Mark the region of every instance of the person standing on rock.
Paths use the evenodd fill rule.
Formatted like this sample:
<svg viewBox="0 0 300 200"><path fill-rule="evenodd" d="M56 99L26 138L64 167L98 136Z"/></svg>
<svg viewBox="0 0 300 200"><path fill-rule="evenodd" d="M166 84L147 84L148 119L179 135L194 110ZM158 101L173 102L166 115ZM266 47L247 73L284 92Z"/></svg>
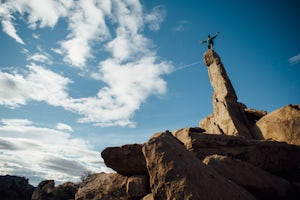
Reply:
<svg viewBox="0 0 300 200"><path fill-rule="evenodd" d="M213 50L214 44L214 39L218 36L219 32L216 32L216 35L212 37L209 35L208 34L207 40L200 41L200 45L201 44L207 43L208 47L207 45L208 49L209 49Z"/></svg>

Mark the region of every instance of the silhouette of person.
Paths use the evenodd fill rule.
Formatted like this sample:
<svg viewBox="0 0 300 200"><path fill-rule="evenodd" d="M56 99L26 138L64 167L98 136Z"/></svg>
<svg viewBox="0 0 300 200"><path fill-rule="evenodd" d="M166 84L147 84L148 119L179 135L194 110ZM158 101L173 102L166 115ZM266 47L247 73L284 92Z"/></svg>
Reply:
<svg viewBox="0 0 300 200"><path fill-rule="evenodd" d="M208 34L207 40L201 41L200 40L200 44L202 44L207 43L208 47L207 45L208 49L209 49L213 50L214 44L214 39L218 36L219 32L216 32L216 35L212 37L209 35Z"/></svg>

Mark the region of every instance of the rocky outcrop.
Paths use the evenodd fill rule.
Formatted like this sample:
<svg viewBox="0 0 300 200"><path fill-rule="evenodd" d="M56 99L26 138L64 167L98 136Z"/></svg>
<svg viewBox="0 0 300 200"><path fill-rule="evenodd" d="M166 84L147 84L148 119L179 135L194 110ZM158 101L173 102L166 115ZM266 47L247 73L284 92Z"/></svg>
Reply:
<svg viewBox="0 0 300 200"><path fill-rule="evenodd" d="M131 145L126 145L119 147L109 147L103 150L101 154L101 155L104 160L105 164L109 167L113 169L120 174L129 176L132 175L144 174L148 174L146 167L145 159L143 155L142 154L142 145L138 144L135 144Z"/></svg>
<svg viewBox="0 0 300 200"><path fill-rule="evenodd" d="M146 143L138 145L126 145L126 149L136 149L125 154L120 150L124 147L113 147L119 151L113 151L113 157L119 158L119 163L127 163L139 161L137 172L133 167L128 176L122 176L117 174L111 175L101 175L103 178L97 176L82 184L76 196L79 199L133 199L137 198L146 200L159 199L219 199L221 193L223 199L231 199L254 198L252 195L259 199L271 198L274 199L297 199L300 195L298 192L300 179L300 146L287 144L283 142L248 139L243 137L215 134L209 134L199 127L183 128L172 133L168 131L156 134ZM140 173L142 166L146 168L141 171L147 171L146 175L141 179L140 175L131 175ZM105 160L111 157L107 150ZM214 188L218 188L218 193L214 193Z"/></svg>
<svg viewBox="0 0 300 200"><path fill-rule="evenodd" d="M117 199L128 200L134 200L139 199L148 194L149 192L148 180L146 176L141 176L129 177L125 176L115 173L105 174L107 173L101 173L97 174L94 174L89 177L80 184L78 191L76 194L76 200L113 200Z"/></svg>
<svg viewBox="0 0 300 200"><path fill-rule="evenodd" d="M253 138L251 131L251 126L245 113L244 108L243 110L237 100L238 99L234 89L223 65L220 58L217 53L212 50L208 50L204 55L204 61L208 68L208 72L211 84L214 90L213 97L213 105L214 113L208 116L204 119L200 121L199 126L204 129L209 133L221 134L225 134L237 136L243 136L247 138Z"/></svg>
<svg viewBox="0 0 300 200"><path fill-rule="evenodd" d="M66 199L70 200L75 199L75 195L78 189L78 185L75 184L71 182L67 182L63 184L56 187L55 188L55 184L54 180L45 180L41 182L40 182L38 186L35 190L32 195L32 200L46 200L50 199L61 200L66 200Z"/></svg>
<svg viewBox="0 0 300 200"><path fill-rule="evenodd" d="M300 145L300 104L298 105L288 105L281 108L270 113L259 120L255 125L254 129L256 134L258 138L263 139L270 139L278 141L283 141L292 144Z"/></svg>
<svg viewBox="0 0 300 200"><path fill-rule="evenodd" d="M275 172L279 173L285 172L299 168L300 164L300 159L295 159L300 157L300 146L291 145L281 142L262 140L248 140L243 137L238 137L234 136L213 134L201 133L195 132L195 128L191 129L185 128L174 132L173 134L181 141L182 141L188 150L192 152L201 160L207 156L215 154L232 157L240 160L248 162L256 166L271 172Z"/></svg>
<svg viewBox="0 0 300 200"><path fill-rule="evenodd" d="M161 133L154 134L150 140L143 144L135 144L118 147L109 147L102 151L102 156L106 165L118 172L113 174L106 174L102 173L93 175L80 184L80 187L76 195L77 200L93 199L102 200L116 199L133 200L140 199L145 200L178 199L182 200L203 199L286 199L297 200L300 196L300 146L290 144L298 144L300 125L300 107L291 105L269 114L266 111L248 108L244 104L239 102L233 87L219 56L213 50L208 50L204 55L204 61L208 68L208 72L211 84L214 90L213 97L213 113L200 121L200 126L192 128L183 128L172 133L168 131ZM279 141L262 140L267 138Z"/></svg>
<svg viewBox="0 0 300 200"><path fill-rule="evenodd" d="M242 186L253 194L254 194L256 198L261 199L266 199L287 198L291 189L291 184L287 181L279 177L273 175L268 172L263 170L248 163L235 159L225 156L216 155L212 155L205 158L203 162L218 172L218 173L232 181Z"/></svg>
<svg viewBox="0 0 300 200"><path fill-rule="evenodd" d="M0 199L3 200L12 200L16 199L29 200L31 199L31 196L34 190L34 187L28 183L28 179L27 179L23 177L6 175L4 176L0 176Z"/></svg>
<svg viewBox="0 0 300 200"><path fill-rule="evenodd" d="M143 147L143 153L146 159L147 167L150 177L150 185L154 199L164 199L168 200L175 199L255 199L252 195L245 190L234 183L229 181L225 178L206 166L182 145L183 144L170 133L166 132L167 133L159 133L154 135ZM212 188L217 188L219 192L212 192Z"/></svg>

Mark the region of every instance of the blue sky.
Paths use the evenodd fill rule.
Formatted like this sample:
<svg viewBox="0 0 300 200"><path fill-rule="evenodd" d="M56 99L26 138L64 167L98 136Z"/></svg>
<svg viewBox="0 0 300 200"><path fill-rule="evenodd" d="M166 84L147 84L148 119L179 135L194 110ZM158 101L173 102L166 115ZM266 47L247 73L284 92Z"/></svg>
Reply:
<svg viewBox="0 0 300 200"><path fill-rule="evenodd" d="M110 171L104 165L99 153L104 147L146 142L153 133L166 130L175 130L185 127L198 126L199 121L212 112L212 90L202 58L207 46L198 44L198 40L204 40L208 35L219 31L220 35L215 39L215 49L220 56L235 89L240 101L251 108L262 109L270 112L288 104L299 104L300 94L300 53L299 4L296 0L280 1L213 1L135 0L66 0L25 0L1 1L0 10L1 29L0 36L0 160L0 174L11 174L27 176L34 185L43 179L54 179L59 181L78 181L78 177L88 170L93 172Z"/></svg>

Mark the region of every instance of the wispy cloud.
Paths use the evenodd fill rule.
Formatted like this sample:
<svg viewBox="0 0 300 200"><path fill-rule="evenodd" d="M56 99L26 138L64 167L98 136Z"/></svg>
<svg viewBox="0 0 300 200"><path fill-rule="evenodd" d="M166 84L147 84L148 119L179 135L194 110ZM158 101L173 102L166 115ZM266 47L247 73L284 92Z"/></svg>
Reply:
<svg viewBox="0 0 300 200"><path fill-rule="evenodd" d="M56 128L56 129L64 131L73 132L73 131L72 127L66 124L62 123L57 123Z"/></svg>
<svg viewBox="0 0 300 200"><path fill-rule="evenodd" d="M35 39L39 39L40 37L40 35L38 34L34 34L33 32L32 37Z"/></svg>
<svg viewBox="0 0 300 200"><path fill-rule="evenodd" d="M176 26L174 26L172 30L174 31L172 32L182 32L186 30L186 26L188 23L188 21L184 20L182 20L178 22Z"/></svg>
<svg viewBox="0 0 300 200"><path fill-rule="evenodd" d="M293 65L296 64L298 64L300 61L300 54L299 54L295 56L294 56L289 59L289 63Z"/></svg>
<svg viewBox="0 0 300 200"><path fill-rule="evenodd" d="M148 24L148 25L151 30L158 31L160 28L161 23L163 22L165 18L167 13L165 7L160 5L153 8L150 12L150 13L145 15L145 20Z"/></svg>
<svg viewBox="0 0 300 200"><path fill-rule="evenodd" d="M111 171L102 163L98 152L92 150L91 146L83 140L74 138L68 133L61 130L57 130L49 128L39 127L32 122L26 119L2 119L0 123L0 130L1 134L0 139L0 160L2 161L0 165L0 174L12 174L24 176L27 176L33 184L37 184L40 181L46 179L54 179L59 182L72 181L77 182L82 174L87 171L91 171L95 172L102 171Z"/></svg>
<svg viewBox="0 0 300 200"><path fill-rule="evenodd" d="M11 37L15 39L18 43L23 44L24 44L23 40L20 38L16 32L16 29L15 28L10 21L11 20L2 20L1 23L3 32L4 32L10 36Z"/></svg>
<svg viewBox="0 0 300 200"><path fill-rule="evenodd" d="M148 23L150 30L158 31L166 15L166 9L162 6L154 7L149 13L145 14L142 6L138 0L129 1L115 0L94 0L62 1L47 0L39 2L15 0L2 3L4 12L0 12L3 19L17 12L26 17L29 28L34 29L48 27L55 27L59 19L66 20L68 31L67 37L58 41L59 47L49 49L62 55L65 62L80 69L89 71L91 77L107 85L99 89L97 93L89 97L79 98L74 98L68 93L69 86L73 80L39 65L44 62L52 64L48 55L44 53L39 53L29 56L29 60L36 61L27 66L26 73L8 72L0 72L0 104L11 107L16 107L24 105L31 101L42 101L52 106L61 106L67 110L82 115L77 122L84 123L92 123L98 126L127 126L134 127L136 123L132 121L134 114L146 100L149 96L166 94L168 84L160 77L173 71L173 66L167 61L160 59L156 54L153 43L143 34L144 28ZM96 44L101 46L107 57L97 61L98 54L92 49ZM87 69L87 63L89 59L95 59L99 64L98 68Z"/></svg>
<svg viewBox="0 0 300 200"><path fill-rule="evenodd" d="M35 62L48 64L50 65L52 64L52 60L50 59L48 55L40 53L35 53L35 54L28 56L27 60Z"/></svg>

